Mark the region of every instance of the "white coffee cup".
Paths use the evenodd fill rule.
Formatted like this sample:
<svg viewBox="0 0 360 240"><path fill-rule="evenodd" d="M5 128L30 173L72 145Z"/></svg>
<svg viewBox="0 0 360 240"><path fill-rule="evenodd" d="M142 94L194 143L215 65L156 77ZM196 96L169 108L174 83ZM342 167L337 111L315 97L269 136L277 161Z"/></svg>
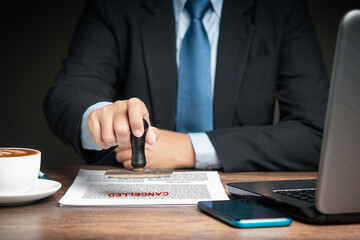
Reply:
<svg viewBox="0 0 360 240"><path fill-rule="evenodd" d="M36 181L40 170L41 158L41 152L37 150L33 149L23 148L7 147L5 148L0 148L0 195L13 195L24 194L32 188Z"/></svg>

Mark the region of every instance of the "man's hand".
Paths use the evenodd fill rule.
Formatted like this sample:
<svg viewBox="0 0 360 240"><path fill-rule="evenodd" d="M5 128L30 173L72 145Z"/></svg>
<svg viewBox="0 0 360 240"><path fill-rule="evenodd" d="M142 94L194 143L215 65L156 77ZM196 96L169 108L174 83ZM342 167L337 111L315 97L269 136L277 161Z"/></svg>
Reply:
<svg viewBox="0 0 360 240"><path fill-rule="evenodd" d="M195 166L195 156L189 136L186 134L171 131L163 130L159 130L161 137L155 144L151 145L145 144L145 152L147 163L146 168L168 168L172 169L181 168L191 168ZM131 146L127 147L122 147L120 146L115 149L116 156L116 160L124 165L125 168L132 168L131 163L131 159L132 155ZM150 133L148 131L147 135Z"/></svg>
<svg viewBox="0 0 360 240"><path fill-rule="evenodd" d="M131 130L136 137L140 137L144 134L143 118L149 123L149 129L146 135L145 142L149 145L155 144L159 137L159 132L157 128L151 126L150 124L148 111L144 103L139 98L132 98L128 100L117 101L112 104L103 107L92 112L89 116L87 121L89 130L95 144L101 148L106 149L117 145L120 147L130 147L130 132Z"/></svg>

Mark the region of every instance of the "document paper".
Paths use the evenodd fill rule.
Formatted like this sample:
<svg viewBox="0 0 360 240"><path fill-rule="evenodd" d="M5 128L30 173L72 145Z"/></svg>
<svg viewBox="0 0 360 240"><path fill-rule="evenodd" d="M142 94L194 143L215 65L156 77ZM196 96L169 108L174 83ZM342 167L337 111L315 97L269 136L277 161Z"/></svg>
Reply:
<svg viewBox="0 0 360 240"><path fill-rule="evenodd" d="M148 178L108 178L105 174L106 171L90 170L81 169L73 183L66 193L59 201L60 206L129 206L174 205L196 205L198 201L213 200L227 200L229 199L221 183L218 173L215 171L201 171L173 172L170 177Z"/></svg>

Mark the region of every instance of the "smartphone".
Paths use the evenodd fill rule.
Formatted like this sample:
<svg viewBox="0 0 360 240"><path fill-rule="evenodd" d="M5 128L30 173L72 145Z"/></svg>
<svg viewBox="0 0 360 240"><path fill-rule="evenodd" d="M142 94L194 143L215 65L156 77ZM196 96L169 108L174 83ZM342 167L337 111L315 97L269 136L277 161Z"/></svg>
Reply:
<svg viewBox="0 0 360 240"><path fill-rule="evenodd" d="M198 202L198 208L204 212L229 224L232 226L240 228L270 227L290 226L292 220L290 217L278 212L253 202L247 200L239 199L237 200L213 201L202 201Z"/></svg>

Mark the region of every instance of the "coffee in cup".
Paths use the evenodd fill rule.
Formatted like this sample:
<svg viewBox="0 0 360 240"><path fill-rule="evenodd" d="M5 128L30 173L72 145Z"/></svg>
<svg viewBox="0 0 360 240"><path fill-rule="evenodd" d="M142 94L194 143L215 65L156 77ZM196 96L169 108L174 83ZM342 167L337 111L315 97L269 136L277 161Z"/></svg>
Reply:
<svg viewBox="0 0 360 240"><path fill-rule="evenodd" d="M40 169L41 159L41 152L37 150L25 148L5 147L7 148L0 148L0 195L12 195L23 194L30 190L37 180Z"/></svg>

